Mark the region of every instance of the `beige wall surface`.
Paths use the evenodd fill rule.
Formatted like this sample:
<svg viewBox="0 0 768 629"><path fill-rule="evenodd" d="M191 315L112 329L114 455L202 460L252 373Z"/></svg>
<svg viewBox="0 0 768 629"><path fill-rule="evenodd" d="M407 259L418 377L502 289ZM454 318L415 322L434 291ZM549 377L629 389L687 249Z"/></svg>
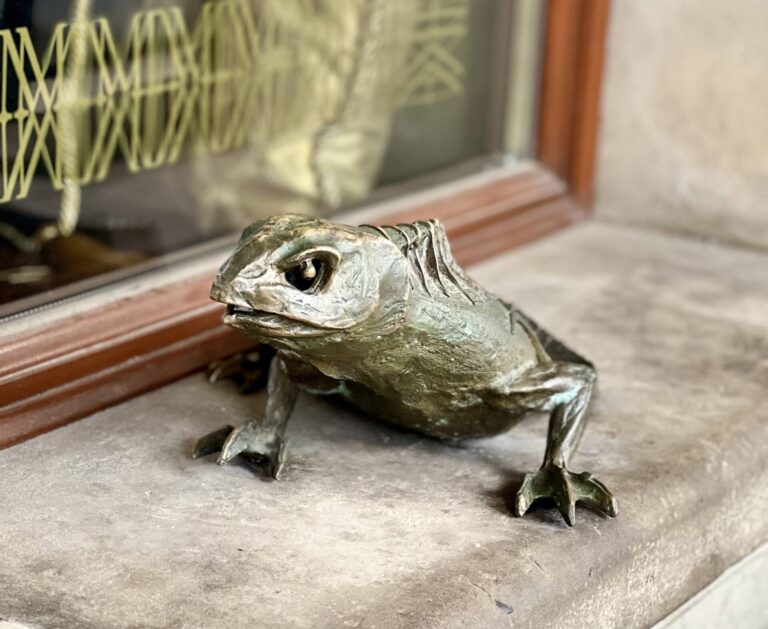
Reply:
<svg viewBox="0 0 768 629"><path fill-rule="evenodd" d="M614 0L609 28L596 187L597 213L604 218L683 232L768 249L768 2L761 0Z"/></svg>

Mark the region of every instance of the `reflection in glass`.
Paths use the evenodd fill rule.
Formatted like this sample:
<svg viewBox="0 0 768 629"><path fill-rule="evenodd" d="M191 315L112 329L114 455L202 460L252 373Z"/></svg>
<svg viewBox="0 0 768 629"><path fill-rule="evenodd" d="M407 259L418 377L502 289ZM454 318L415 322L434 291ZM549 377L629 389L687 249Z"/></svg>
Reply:
<svg viewBox="0 0 768 629"><path fill-rule="evenodd" d="M375 188L399 182L500 149L502 139L494 137L496 65L502 41L496 23L506 3L481 0L175 0L149 2L106 0L63 2L51 0L1 0L0 65L0 305L229 234L261 216L287 211L318 212L362 202ZM66 203L66 181L74 183L77 203Z"/></svg>

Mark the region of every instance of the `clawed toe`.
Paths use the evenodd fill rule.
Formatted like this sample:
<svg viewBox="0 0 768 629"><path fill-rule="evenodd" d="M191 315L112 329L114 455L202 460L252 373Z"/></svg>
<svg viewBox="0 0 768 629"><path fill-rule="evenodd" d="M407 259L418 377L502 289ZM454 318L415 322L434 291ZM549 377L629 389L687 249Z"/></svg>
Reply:
<svg viewBox="0 0 768 629"><path fill-rule="evenodd" d="M227 439L234 429L232 425L227 425L222 428L208 434L197 441L192 453L192 458L195 459L219 452L220 452Z"/></svg>
<svg viewBox="0 0 768 629"><path fill-rule="evenodd" d="M614 518L617 514L616 502L609 490L598 480L588 473L574 474L563 467L552 464L546 464L536 473L526 475L515 499L515 513L519 518L526 513L533 503L540 499L552 499L569 527L575 524L575 506L577 501Z"/></svg>
<svg viewBox="0 0 768 629"><path fill-rule="evenodd" d="M584 472L578 475L577 491L577 500L611 517L616 517L618 513L617 503L614 497L604 484L587 472Z"/></svg>

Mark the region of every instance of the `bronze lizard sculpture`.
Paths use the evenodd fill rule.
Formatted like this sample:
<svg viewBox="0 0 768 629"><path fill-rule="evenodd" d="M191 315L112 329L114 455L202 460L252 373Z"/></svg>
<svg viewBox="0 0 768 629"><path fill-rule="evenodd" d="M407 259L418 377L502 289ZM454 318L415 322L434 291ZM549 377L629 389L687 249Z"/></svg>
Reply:
<svg viewBox="0 0 768 629"><path fill-rule="evenodd" d="M246 228L233 254L223 265L212 288L211 297L227 306L223 322L278 350L269 367L266 417L235 428L227 426L199 440L193 457L217 452L220 465L239 455L265 466L274 479L279 476L285 457L284 433L299 390L322 395L338 394L373 417L438 439L453 440L490 436L509 430L528 412L547 412L550 416L543 466L536 472L527 474L515 498L515 513L521 517L537 499L551 498L569 525L575 522L575 502L580 502L611 516L616 516L616 502L606 487L588 473L574 474L566 467L582 436L597 372L591 363L559 342L524 314L478 285L454 262L443 227L435 220L389 226L347 226L301 215L277 215Z"/></svg>

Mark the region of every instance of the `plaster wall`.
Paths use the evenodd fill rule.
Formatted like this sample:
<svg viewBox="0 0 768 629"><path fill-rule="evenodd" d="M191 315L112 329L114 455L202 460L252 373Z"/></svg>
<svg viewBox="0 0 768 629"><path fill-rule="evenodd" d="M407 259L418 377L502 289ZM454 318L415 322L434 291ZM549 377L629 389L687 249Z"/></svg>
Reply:
<svg viewBox="0 0 768 629"><path fill-rule="evenodd" d="M768 250L768 35L768 4L763 0L724 1L720 0L616 0L613 4L608 36L596 189L596 212L604 219L670 230Z"/></svg>

